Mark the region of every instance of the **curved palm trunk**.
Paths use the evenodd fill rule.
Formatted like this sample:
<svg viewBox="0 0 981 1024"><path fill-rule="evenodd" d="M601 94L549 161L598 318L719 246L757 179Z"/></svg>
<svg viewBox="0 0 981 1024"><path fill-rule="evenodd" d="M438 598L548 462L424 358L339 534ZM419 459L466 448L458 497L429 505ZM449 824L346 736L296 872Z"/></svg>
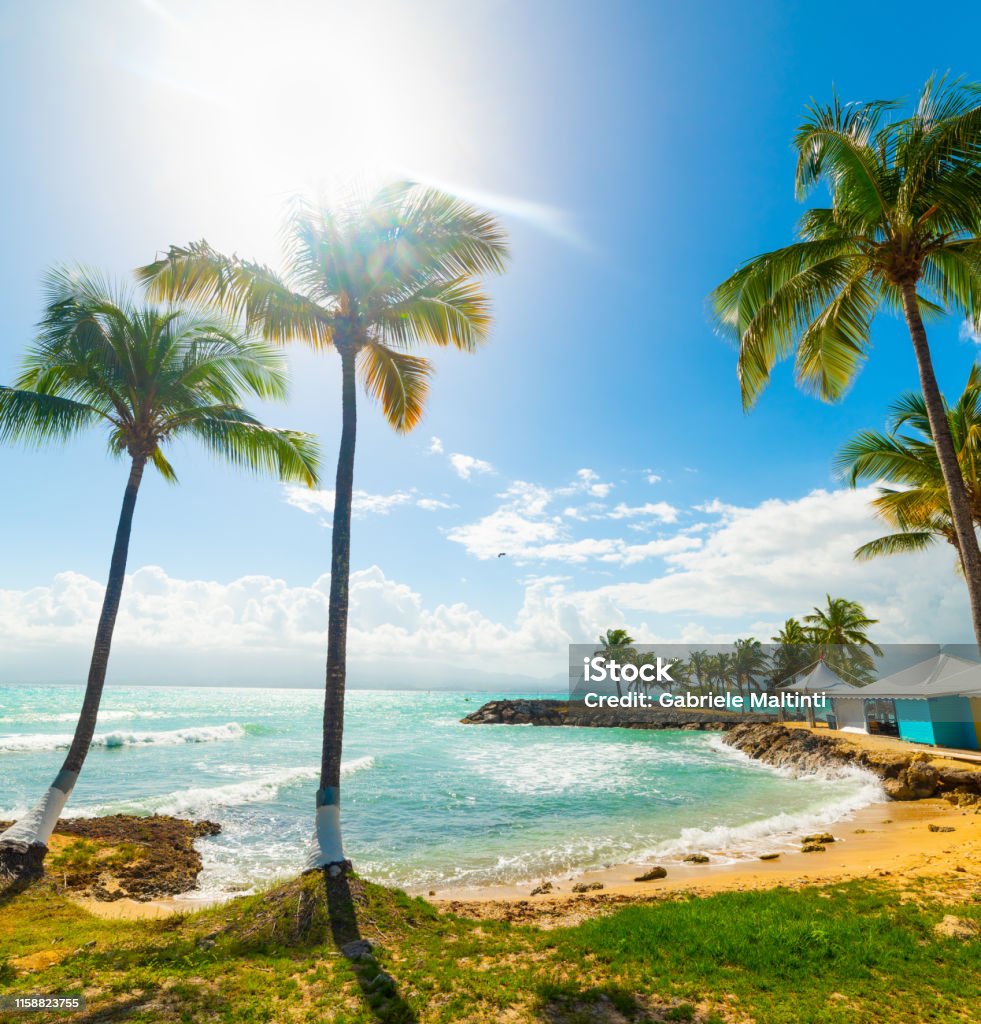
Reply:
<svg viewBox="0 0 981 1024"><path fill-rule="evenodd" d="M968 591L976 640L981 645L981 555L965 484L960 469L943 401L932 364L926 333L917 303L915 284L907 282L902 287L903 306L917 361L921 385L935 447L946 487L961 560Z"/></svg>
<svg viewBox="0 0 981 1024"><path fill-rule="evenodd" d="M341 874L350 865L344 856L340 822L340 783L346 674L346 642L349 596L351 516L356 435L356 407L355 352L349 347L340 347L342 366L342 429L336 477L333 517L331 576L328 617L328 641L320 786L316 796L316 821L314 838L306 862L306 870L327 867L332 875Z"/></svg>
<svg viewBox="0 0 981 1024"><path fill-rule="evenodd" d="M97 629L83 703L70 748L60 771L39 804L30 812L0 835L0 877L28 877L41 875L50 837L80 773L94 734L109 658L114 628L123 588L134 510L146 460L134 458L123 498L103 604Z"/></svg>

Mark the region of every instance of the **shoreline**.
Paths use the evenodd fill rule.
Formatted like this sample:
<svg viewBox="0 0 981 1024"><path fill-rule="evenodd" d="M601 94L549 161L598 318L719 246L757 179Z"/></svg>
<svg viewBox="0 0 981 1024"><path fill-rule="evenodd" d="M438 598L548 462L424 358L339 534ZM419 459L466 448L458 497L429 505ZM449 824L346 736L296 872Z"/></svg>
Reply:
<svg viewBox="0 0 981 1024"><path fill-rule="evenodd" d="M908 802L886 801L860 808L827 829L836 839L821 852L786 851L786 835L773 837L773 847L782 847L776 860L750 858L696 865L666 860L667 877L642 883L634 879L652 867L652 862L630 862L552 877L551 892L531 896L539 881L460 887L406 887L408 894L425 898L441 911L473 917L564 924L627 904L736 892L835 884L865 878L901 882L917 877L951 876L974 888L981 886L981 815L972 808L959 808L938 797ZM74 903L101 919L112 920L160 919L191 913L234 900L236 894L196 898L192 892L179 896L140 901L129 899L103 901L81 896L71 897ZM573 885L599 883L603 888L583 893L573 893Z"/></svg>
<svg viewBox="0 0 981 1024"><path fill-rule="evenodd" d="M884 799L845 813L815 831L829 831L835 838L821 850L804 853L795 844L805 833L790 829L752 842L752 853L707 849L708 863L684 863L677 854L661 861L627 862L514 883L405 887L410 894L426 898L444 910L484 917L545 920L596 911L621 903L706 895L719 892L826 884L863 878L956 873L966 880L981 881L981 771L911 745L875 737L828 733L795 725L744 723L725 731L727 747L768 767L817 774L846 768L863 770L883 784ZM144 900L129 899L101 900L82 893L72 897L77 904L104 919L161 918L195 911L232 900L234 896L195 896L194 889ZM656 866L665 867L666 877L642 882L636 878ZM548 881L550 890L532 897L531 892ZM572 886L595 885L591 891L575 893ZM964 795L964 779L976 795ZM760 859L766 853L778 854L774 859ZM956 790L946 783L961 782Z"/></svg>
<svg viewBox="0 0 981 1024"><path fill-rule="evenodd" d="M693 864L665 862L666 878L639 883L635 878L652 867L651 863L627 863L552 879L552 892L531 897L530 892L540 883L530 883L437 889L428 899L442 910L484 917L531 918L558 916L630 902L642 902L688 895L707 896L720 892L830 884L864 878L902 878L956 873L981 884L981 815L969 809L955 807L940 798L909 802L881 802L862 808L827 829L836 839L820 852L781 851L776 860L744 859L728 863ZM572 886L581 883L601 883L602 890L574 894ZM931 831L931 826L954 831ZM428 895L415 889L413 895Z"/></svg>

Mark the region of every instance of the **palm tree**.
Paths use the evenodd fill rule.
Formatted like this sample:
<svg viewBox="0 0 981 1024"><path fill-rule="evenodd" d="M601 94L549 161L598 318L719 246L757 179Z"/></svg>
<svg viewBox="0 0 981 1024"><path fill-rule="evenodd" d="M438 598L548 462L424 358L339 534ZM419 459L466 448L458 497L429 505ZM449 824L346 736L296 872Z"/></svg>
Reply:
<svg viewBox="0 0 981 1024"><path fill-rule="evenodd" d="M784 625L771 639L777 646L771 654L771 681L776 684L783 683L816 661L818 657L812 631L806 628L798 619L791 617L785 621Z"/></svg>
<svg viewBox="0 0 981 1024"><path fill-rule="evenodd" d="M802 198L823 180L831 192L832 207L810 209L800 222L798 242L750 260L712 293L718 325L739 344L738 371L744 406L751 407L768 382L773 365L796 349L796 373L799 384L827 401L841 398L868 354L872 321L881 308L903 312L916 356L921 387L964 566L976 636L981 644L981 554L927 340L923 317L956 310L981 328L981 86L929 79L911 116L889 121L884 117L896 104L881 101L845 106L836 96L830 105L812 105L795 136L797 193Z"/></svg>
<svg viewBox="0 0 981 1024"><path fill-rule="evenodd" d="M808 626L816 657L821 658L835 671L855 682L870 682L874 663L871 655L882 657L883 652L868 636L868 628L879 621L869 618L861 604L844 598L832 598L827 594L825 608L814 607L812 613L804 616L804 621Z"/></svg>
<svg viewBox="0 0 981 1024"><path fill-rule="evenodd" d="M723 692L731 695L731 690L734 678L733 655L724 651L711 656L710 669L710 678Z"/></svg>
<svg viewBox="0 0 981 1024"><path fill-rule="evenodd" d="M733 659L733 671L741 694L743 694L743 685L745 684L747 693L750 687L755 687L759 691L763 690L758 680L765 674L768 667L769 658L760 641L753 638L735 640Z"/></svg>
<svg viewBox="0 0 981 1024"><path fill-rule="evenodd" d="M63 766L38 806L0 835L0 874L17 877L41 874L49 837L78 778L94 734L124 580L134 510L144 470L149 463L170 483L177 478L163 450L171 441L194 437L213 453L237 465L313 485L316 481L317 444L306 434L268 428L239 406L242 395L282 399L286 391L284 368L279 355L263 343L248 338L215 318L180 310L134 305L122 291L86 272L61 269L48 275L47 306L37 340L25 356L24 369L13 388L0 388L0 441L19 440L35 443L67 438L88 427L100 425L107 430L110 453L129 458L130 466L80 716Z"/></svg>
<svg viewBox="0 0 981 1024"><path fill-rule="evenodd" d="M697 683L700 694L704 694L706 683L710 677L711 657L706 650L694 650L689 654L688 665L689 676L694 677Z"/></svg>
<svg viewBox="0 0 981 1024"><path fill-rule="evenodd" d="M601 648L594 653L611 664L624 665L635 660L637 656L636 650L631 646L635 641L625 629L608 629L604 634L600 635L599 640ZM619 678L614 680L618 696L623 696Z"/></svg>
<svg viewBox="0 0 981 1024"><path fill-rule="evenodd" d="M854 487L864 479L891 481L899 487L879 487L879 496L871 503L879 518L894 528L894 532L862 545L854 554L859 559L923 550L939 540L949 542L959 552L959 545L925 402L921 394L907 393L891 406L886 433L863 431L841 448L837 460L838 468ZM973 365L964 391L955 405L947 409L947 420L967 494L972 519L976 527L981 526L981 368ZM900 433L905 426L913 431L912 436Z"/></svg>
<svg viewBox="0 0 981 1024"><path fill-rule="evenodd" d="M505 235L494 217L442 192L403 181L331 211L298 204L286 222L286 263L281 274L265 266L215 251L206 241L170 249L165 257L137 271L151 295L174 299L187 296L210 302L277 344L300 339L317 350L333 349L340 357L342 420L334 499L322 756L313 845L307 859L307 869L324 868L334 877L348 869L340 828L340 773L343 735L353 479L356 441L356 377L379 403L391 427L403 433L420 422L433 364L408 350L419 345L451 346L472 353L487 336L491 322L489 300L476 277L503 270L508 255Z"/></svg>

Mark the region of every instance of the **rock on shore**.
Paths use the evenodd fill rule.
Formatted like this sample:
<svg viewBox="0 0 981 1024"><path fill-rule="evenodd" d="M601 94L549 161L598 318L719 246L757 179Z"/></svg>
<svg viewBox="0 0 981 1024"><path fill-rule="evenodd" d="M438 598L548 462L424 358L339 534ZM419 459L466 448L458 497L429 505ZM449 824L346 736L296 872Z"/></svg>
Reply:
<svg viewBox="0 0 981 1024"><path fill-rule="evenodd" d="M650 730L669 729L725 731L740 722L765 723L770 720L765 716L721 711L683 710L656 708L611 709L607 708L587 708L582 703L553 699L530 700L528 699L490 701L460 721L464 724L529 724L539 726L560 726L608 728L613 727Z"/></svg>
<svg viewBox="0 0 981 1024"><path fill-rule="evenodd" d="M790 729L778 724L758 724L746 723L737 725L728 732L724 742L754 758L772 765L810 771L845 765L866 769L883 780L883 788L889 797L896 800L912 800L943 796L954 803L969 805L978 803L981 796L981 770L966 766L962 768L935 761L927 751L895 751L866 748L841 737L820 735L804 729Z"/></svg>
<svg viewBox="0 0 981 1024"><path fill-rule="evenodd" d="M46 874L55 882L74 894L106 901L128 898L144 901L183 893L193 889L202 868L202 859L194 844L195 839L219 834L221 826L213 821L193 821L162 815L142 817L122 814L99 817L63 819L56 827L44 865ZM0 822L0 832L9 823Z"/></svg>

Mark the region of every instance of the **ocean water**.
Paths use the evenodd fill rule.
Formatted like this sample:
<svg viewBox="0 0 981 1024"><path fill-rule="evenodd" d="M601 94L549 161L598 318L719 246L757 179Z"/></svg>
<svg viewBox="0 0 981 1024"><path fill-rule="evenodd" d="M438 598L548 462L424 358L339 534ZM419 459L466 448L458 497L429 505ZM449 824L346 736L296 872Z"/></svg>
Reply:
<svg viewBox="0 0 981 1024"><path fill-rule="evenodd" d="M723 745L717 733L460 725L458 720L495 694L352 691L348 695L342 789L346 848L359 870L369 878L415 889L525 881L626 861L671 861L698 850L721 860L755 856L763 850L791 849L801 830L824 827L884 797L876 779L856 770L803 778L762 765ZM298 868L311 828L319 762L322 695L316 690L159 687L111 687L105 693L95 742L66 814L161 813L220 821L222 834L198 843L206 865L199 884L203 894L244 891ZM0 819L19 815L39 797L59 768L81 702L82 688L59 686L0 686Z"/></svg>

